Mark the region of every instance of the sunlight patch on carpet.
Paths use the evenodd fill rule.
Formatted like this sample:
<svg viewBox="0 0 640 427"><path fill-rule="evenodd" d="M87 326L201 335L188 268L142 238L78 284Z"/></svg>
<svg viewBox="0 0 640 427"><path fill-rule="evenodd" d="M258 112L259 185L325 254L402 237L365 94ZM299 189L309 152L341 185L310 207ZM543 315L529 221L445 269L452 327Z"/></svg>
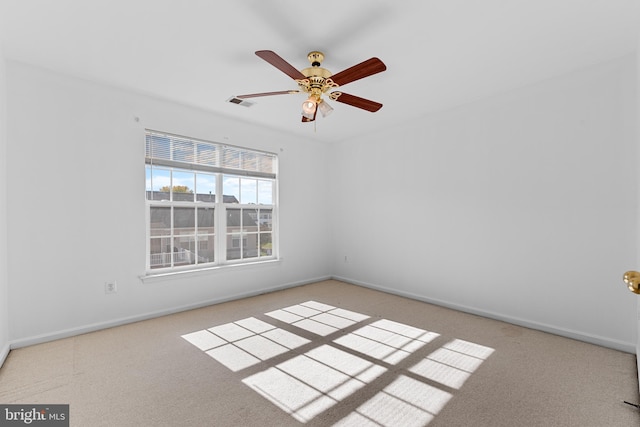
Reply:
<svg viewBox="0 0 640 427"><path fill-rule="evenodd" d="M349 427L380 426L389 427L393 426L414 427L421 427L427 425L440 411L446 404L452 396L451 394L417 380L401 374L398 378L342 420L333 425L339 427Z"/></svg>
<svg viewBox="0 0 640 427"><path fill-rule="evenodd" d="M434 351L425 358L409 369L412 372L425 378L455 389L459 389L487 357L489 357L494 350L490 348L462 340L456 339L446 344L442 347Z"/></svg>
<svg viewBox="0 0 640 427"><path fill-rule="evenodd" d="M326 336L364 320L368 319L369 316L314 301L305 302L269 312L264 314L273 318L321 336Z"/></svg>
<svg viewBox="0 0 640 427"><path fill-rule="evenodd" d="M258 319L252 317L183 335L183 338L234 372L244 369L309 343L309 340Z"/></svg>
<svg viewBox="0 0 640 427"><path fill-rule="evenodd" d="M374 364L351 354L327 345L323 345L304 354L295 357L266 370L245 378L243 382L267 399L299 421L306 422L362 388L385 372L386 368Z"/></svg>
<svg viewBox="0 0 640 427"><path fill-rule="evenodd" d="M233 372L240 373L243 383L298 421L305 423L348 399L355 408L335 425L341 427L364 427L427 426L449 401L454 391L460 389L495 349L459 339L452 339L442 345L436 340L441 334L387 319L373 319L368 315L314 301L308 301L264 313L266 322L254 316L182 335L184 339ZM283 322L294 332L277 327L278 322ZM363 392L355 401L348 398ZM253 368L249 372L241 374L247 368ZM310 341L311 334L319 337Z"/></svg>
<svg viewBox="0 0 640 427"><path fill-rule="evenodd" d="M334 342L359 352L391 364L396 364L423 346L439 336L439 334L384 319L382 319L335 340Z"/></svg>

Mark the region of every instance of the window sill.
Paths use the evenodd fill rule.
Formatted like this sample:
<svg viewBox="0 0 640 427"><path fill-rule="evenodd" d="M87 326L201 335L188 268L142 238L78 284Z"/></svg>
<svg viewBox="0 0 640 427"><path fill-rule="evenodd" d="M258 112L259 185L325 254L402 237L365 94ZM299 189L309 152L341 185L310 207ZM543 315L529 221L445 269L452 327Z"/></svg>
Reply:
<svg viewBox="0 0 640 427"><path fill-rule="evenodd" d="M228 271L236 269L246 269L251 268L273 266L281 263L283 258L261 261L233 264L228 264L224 265L190 270L174 271L159 273L149 273L139 277L143 283L150 283L163 280L168 280L210 274L215 271Z"/></svg>

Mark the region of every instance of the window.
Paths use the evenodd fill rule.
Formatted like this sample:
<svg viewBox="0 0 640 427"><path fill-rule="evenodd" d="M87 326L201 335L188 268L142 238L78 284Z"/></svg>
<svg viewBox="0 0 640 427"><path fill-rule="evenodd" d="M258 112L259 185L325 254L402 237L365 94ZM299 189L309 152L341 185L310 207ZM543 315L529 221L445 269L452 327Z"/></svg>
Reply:
<svg viewBox="0 0 640 427"><path fill-rule="evenodd" d="M277 156L272 154L147 130L145 154L147 222L147 271L155 273L170 271L188 270L206 267L260 261L276 258L276 222Z"/></svg>

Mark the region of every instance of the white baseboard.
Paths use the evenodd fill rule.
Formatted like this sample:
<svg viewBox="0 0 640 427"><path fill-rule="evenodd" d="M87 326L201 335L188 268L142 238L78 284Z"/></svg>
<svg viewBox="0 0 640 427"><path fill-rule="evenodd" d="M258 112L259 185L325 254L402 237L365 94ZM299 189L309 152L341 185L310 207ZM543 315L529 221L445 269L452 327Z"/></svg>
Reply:
<svg viewBox="0 0 640 427"><path fill-rule="evenodd" d="M10 351L10 347L11 348L9 343L7 343L1 348L0 349L0 368L2 367Z"/></svg>
<svg viewBox="0 0 640 427"><path fill-rule="evenodd" d="M286 289L332 279L424 302L521 326L614 349L633 354L637 353L635 343L619 341L608 338L579 332L550 325L504 315L497 313L440 300L426 297L422 295L390 288L341 276L324 276L302 281L289 283L255 291L236 294L192 304L184 305L128 317L116 319L48 333L30 337L14 340L0 349L0 368L9 354L10 349L24 347L127 324L199 308Z"/></svg>
<svg viewBox="0 0 640 427"><path fill-rule="evenodd" d="M585 333L519 318L508 316L493 312L427 297L421 295L403 291L339 276L332 276L333 279L376 290L452 309L459 311L497 320L512 324L553 334L629 353L636 354L636 344L631 342L626 342L595 335Z"/></svg>
<svg viewBox="0 0 640 427"><path fill-rule="evenodd" d="M118 326L190 310L240 299L273 292L330 279L330 275L321 277L275 286L269 288L226 296L192 304L184 305L122 318L52 332L11 341L9 346L7 346L7 354L10 349L19 348L56 340ZM0 361L4 360L0 357Z"/></svg>

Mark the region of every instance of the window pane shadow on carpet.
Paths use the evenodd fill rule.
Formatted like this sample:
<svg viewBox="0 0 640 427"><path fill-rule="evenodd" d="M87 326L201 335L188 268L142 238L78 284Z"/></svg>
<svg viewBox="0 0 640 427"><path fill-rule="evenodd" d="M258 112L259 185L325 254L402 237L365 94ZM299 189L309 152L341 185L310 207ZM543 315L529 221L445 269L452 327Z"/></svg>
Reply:
<svg viewBox="0 0 640 427"><path fill-rule="evenodd" d="M213 359L238 375L241 382L299 422L309 423L328 410L348 411L334 426L420 427L428 425L432 421L467 380L495 350L489 347L459 339L448 340L440 339L440 334L388 319L374 319L369 315L315 301L307 301L276 310L186 334L181 336Z"/></svg>

